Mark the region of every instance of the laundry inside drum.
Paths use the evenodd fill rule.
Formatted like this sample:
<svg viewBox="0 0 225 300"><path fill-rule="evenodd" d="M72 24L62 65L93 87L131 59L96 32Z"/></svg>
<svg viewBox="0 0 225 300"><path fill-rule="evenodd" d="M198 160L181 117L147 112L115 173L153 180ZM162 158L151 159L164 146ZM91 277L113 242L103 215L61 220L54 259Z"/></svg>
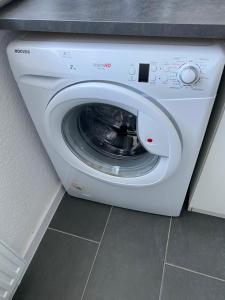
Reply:
<svg viewBox="0 0 225 300"><path fill-rule="evenodd" d="M158 161L159 157L146 151L140 142L137 133L136 123L138 118L133 114L119 107L101 103L91 103L85 104L75 107L68 112L65 116L62 123L62 132L65 142L73 153L80 159L88 165L99 171L115 176L124 177L133 177L142 176L148 173L154 168Z"/></svg>

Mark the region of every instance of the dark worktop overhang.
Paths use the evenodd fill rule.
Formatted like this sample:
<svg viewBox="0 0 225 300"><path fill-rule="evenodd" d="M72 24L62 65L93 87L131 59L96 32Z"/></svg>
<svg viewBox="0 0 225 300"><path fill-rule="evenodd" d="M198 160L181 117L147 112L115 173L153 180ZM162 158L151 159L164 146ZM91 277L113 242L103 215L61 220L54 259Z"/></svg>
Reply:
<svg viewBox="0 0 225 300"><path fill-rule="evenodd" d="M225 0L120 0L15 0L0 10L0 29L7 29L23 31L36 31L55 32L116 35L147 36L202 38L206 38L225 39Z"/></svg>

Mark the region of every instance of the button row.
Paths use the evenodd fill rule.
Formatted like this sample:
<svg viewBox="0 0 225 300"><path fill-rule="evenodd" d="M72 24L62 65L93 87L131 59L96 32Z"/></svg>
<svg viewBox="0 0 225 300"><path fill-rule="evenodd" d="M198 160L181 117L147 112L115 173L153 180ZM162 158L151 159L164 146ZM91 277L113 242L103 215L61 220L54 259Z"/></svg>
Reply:
<svg viewBox="0 0 225 300"><path fill-rule="evenodd" d="M167 82L169 78L168 77L167 75L161 74L162 75L158 75L158 79L162 82ZM153 73L154 74L150 74L150 81L156 81L157 79L157 75Z"/></svg>
<svg viewBox="0 0 225 300"><path fill-rule="evenodd" d="M159 67L155 65L151 65L150 68L150 72L157 72L158 70L162 70L166 72L170 71L169 70L169 66L165 65L167 66L163 66L163 68L159 68ZM130 65L129 70L129 74L131 75L135 75L136 73L136 69L134 65Z"/></svg>
<svg viewBox="0 0 225 300"><path fill-rule="evenodd" d="M153 63L150 67L149 80L151 82L155 82L158 80L163 83L165 83L170 79L172 79L171 73L168 74L167 72L169 72L169 66L165 65L165 66L159 68L157 65L153 65ZM136 77L137 71L134 65L130 65L129 68L128 72L130 76L129 80L130 80L134 81ZM166 72L166 74L164 73L162 73L162 71ZM176 75L175 76L176 78Z"/></svg>
<svg viewBox="0 0 225 300"><path fill-rule="evenodd" d="M155 65L151 65L150 70L150 71L155 72L159 70L164 70L162 71L168 72L169 70L169 66L166 65L162 67L162 68Z"/></svg>

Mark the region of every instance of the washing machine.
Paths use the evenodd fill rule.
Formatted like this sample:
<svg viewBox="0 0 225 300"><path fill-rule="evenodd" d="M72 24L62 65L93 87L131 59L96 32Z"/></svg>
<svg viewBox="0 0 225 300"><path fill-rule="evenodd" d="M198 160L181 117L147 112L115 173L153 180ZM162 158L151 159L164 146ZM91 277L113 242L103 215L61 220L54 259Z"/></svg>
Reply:
<svg viewBox="0 0 225 300"><path fill-rule="evenodd" d="M45 148L67 192L73 196L126 208L170 216L178 216L181 210L214 102L224 65L225 55L223 47L220 43L205 41L176 40L100 37L52 34L27 34L10 43L7 50L10 64L16 81Z"/></svg>

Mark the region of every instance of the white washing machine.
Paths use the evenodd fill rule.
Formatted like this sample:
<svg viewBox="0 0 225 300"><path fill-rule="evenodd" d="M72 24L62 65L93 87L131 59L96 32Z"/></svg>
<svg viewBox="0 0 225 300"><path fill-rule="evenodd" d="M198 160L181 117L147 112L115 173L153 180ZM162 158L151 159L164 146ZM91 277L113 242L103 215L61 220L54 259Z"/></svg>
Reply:
<svg viewBox="0 0 225 300"><path fill-rule="evenodd" d="M67 192L73 196L132 209L166 215L179 216L182 206L203 138L214 101L224 65L225 55L223 47L218 43L152 39L83 37L63 35L54 35L28 34L8 45L8 56L13 73L36 128L59 176Z"/></svg>

